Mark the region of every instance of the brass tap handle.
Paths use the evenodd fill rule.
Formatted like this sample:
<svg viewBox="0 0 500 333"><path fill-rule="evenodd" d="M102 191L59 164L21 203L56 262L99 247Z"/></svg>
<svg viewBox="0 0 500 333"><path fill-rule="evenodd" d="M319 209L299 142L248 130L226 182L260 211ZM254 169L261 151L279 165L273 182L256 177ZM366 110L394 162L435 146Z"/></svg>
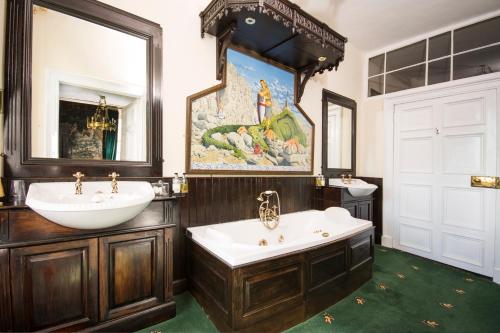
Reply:
<svg viewBox="0 0 500 333"><path fill-rule="evenodd" d="M345 183L345 179L346 175L344 174L339 175L341 176L342 183Z"/></svg>
<svg viewBox="0 0 500 333"><path fill-rule="evenodd" d="M348 174L348 183L351 184L352 182L352 174Z"/></svg>
<svg viewBox="0 0 500 333"><path fill-rule="evenodd" d="M111 184L112 188L112 193L118 193L118 183L116 179L116 178L120 176L120 175L115 172L113 172L107 176L112 178Z"/></svg>
<svg viewBox="0 0 500 333"><path fill-rule="evenodd" d="M75 195L81 195L82 193L82 179L85 175L79 171L74 174L73 173L73 177L76 177L75 188Z"/></svg>

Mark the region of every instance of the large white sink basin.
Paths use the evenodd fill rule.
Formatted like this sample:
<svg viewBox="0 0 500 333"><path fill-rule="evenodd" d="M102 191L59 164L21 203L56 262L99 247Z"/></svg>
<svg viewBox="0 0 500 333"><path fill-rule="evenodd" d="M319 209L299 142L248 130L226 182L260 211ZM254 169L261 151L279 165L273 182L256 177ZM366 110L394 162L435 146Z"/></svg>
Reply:
<svg viewBox="0 0 500 333"><path fill-rule="evenodd" d="M367 196L373 193L378 187L374 184L370 184L360 179L351 179L351 183L345 183L341 181L343 180L339 178L329 179L329 185L334 186L347 188L350 194L355 197Z"/></svg>
<svg viewBox="0 0 500 333"><path fill-rule="evenodd" d="M75 195L75 183L65 182L32 183L29 188L26 200L26 204L35 211L49 220L66 227L81 229L98 229L111 227L130 220L142 212L155 196L151 184L147 182L121 181L117 183L119 193L111 194L111 182L82 182L82 195Z"/></svg>

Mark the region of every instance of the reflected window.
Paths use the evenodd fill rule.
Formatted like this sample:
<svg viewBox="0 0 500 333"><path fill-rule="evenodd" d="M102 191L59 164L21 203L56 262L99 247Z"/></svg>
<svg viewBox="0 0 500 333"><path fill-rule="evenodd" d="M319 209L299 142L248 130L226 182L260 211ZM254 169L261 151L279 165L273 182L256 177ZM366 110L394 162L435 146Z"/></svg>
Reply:
<svg viewBox="0 0 500 333"><path fill-rule="evenodd" d="M368 59L367 97L397 92L403 90L486 74L500 72L500 16L451 31L432 36L424 40L387 52Z"/></svg>
<svg viewBox="0 0 500 333"><path fill-rule="evenodd" d="M445 82L450 80L450 57L443 59L431 62L428 65L428 85L440 83Z"/></svg>
<svg viewBox="0 0 500 333"><path fill-rule="evenodd" d="M429 60L435 59L450 55L451 49L451 32L447 32L437 36L429 38L429 55L428 53Z"/></svg>
<svg viewBox="0 0 500 333"><path fill-rule="evenodd" d="M384 72L385 68L385 54L383 54L378 56L370 58L369 61L369 75L370 77L376 75L381 74Z"/></svg>
<svg viewBox="0 0 500 333"><path fill-rule="evenodd" d="M389 93L396 92L402 90L419 87L425 85L425 64L415 66L386 74L386 82L385 93Z"/></svg>
<svg viewBox="0 0 500 333"><path fill-rule="evenodd" d="M370 78L368 81L368 97L380 95L384 93L384 75L381 75Z"/></svg>
<svg viewBox="0 0 500 333"><path fill-rule="evenodd" d="M424 40L401 48L387 53L387 68L386 70L387 72L423 62L426 60L426 41Z"/></svg>
<svg viewBox="0 0 500 333"><path fill-rule="evenodd" d="M474 51L468 52L454 56L453 80L491 73L500 71L500 44L495 46L489 47Z"/></svg>
<svg viewBox="0 0 500 333"><path fill-rule="evenodd" d="M500 17L496 17L491 19L474 24L454 31L454 53L458 53L464 51L473 49L479 47L489 45L495 43L500 42Z"/></svg>

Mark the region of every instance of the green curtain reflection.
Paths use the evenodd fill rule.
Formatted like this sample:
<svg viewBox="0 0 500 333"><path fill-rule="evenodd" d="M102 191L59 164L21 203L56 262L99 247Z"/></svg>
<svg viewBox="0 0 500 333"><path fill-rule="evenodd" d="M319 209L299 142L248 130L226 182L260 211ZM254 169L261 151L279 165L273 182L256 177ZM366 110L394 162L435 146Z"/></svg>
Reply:
<svg viewBox="0 0 500 333"><path fill-rule="evenodd" d="M104 136L103 154L103 158L106 160L116 160L117 140L117 131L105 131Z"/></svg>

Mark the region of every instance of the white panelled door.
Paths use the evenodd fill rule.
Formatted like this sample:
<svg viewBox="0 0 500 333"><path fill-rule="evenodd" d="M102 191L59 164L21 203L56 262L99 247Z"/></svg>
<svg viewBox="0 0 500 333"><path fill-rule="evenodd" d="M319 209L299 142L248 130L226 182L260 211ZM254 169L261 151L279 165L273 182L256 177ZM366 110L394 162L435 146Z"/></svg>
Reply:
<svg viewBox="0 0 500 333"><path fill-rule="evenodd" d="M496 176L496 90L487 90L396 105L394 116L394 216L396 221L394 239L394 246L402 250L488 276L493 276L495 212L495 189L471 188L470 181L472 175L483 176Z"/></svg>

